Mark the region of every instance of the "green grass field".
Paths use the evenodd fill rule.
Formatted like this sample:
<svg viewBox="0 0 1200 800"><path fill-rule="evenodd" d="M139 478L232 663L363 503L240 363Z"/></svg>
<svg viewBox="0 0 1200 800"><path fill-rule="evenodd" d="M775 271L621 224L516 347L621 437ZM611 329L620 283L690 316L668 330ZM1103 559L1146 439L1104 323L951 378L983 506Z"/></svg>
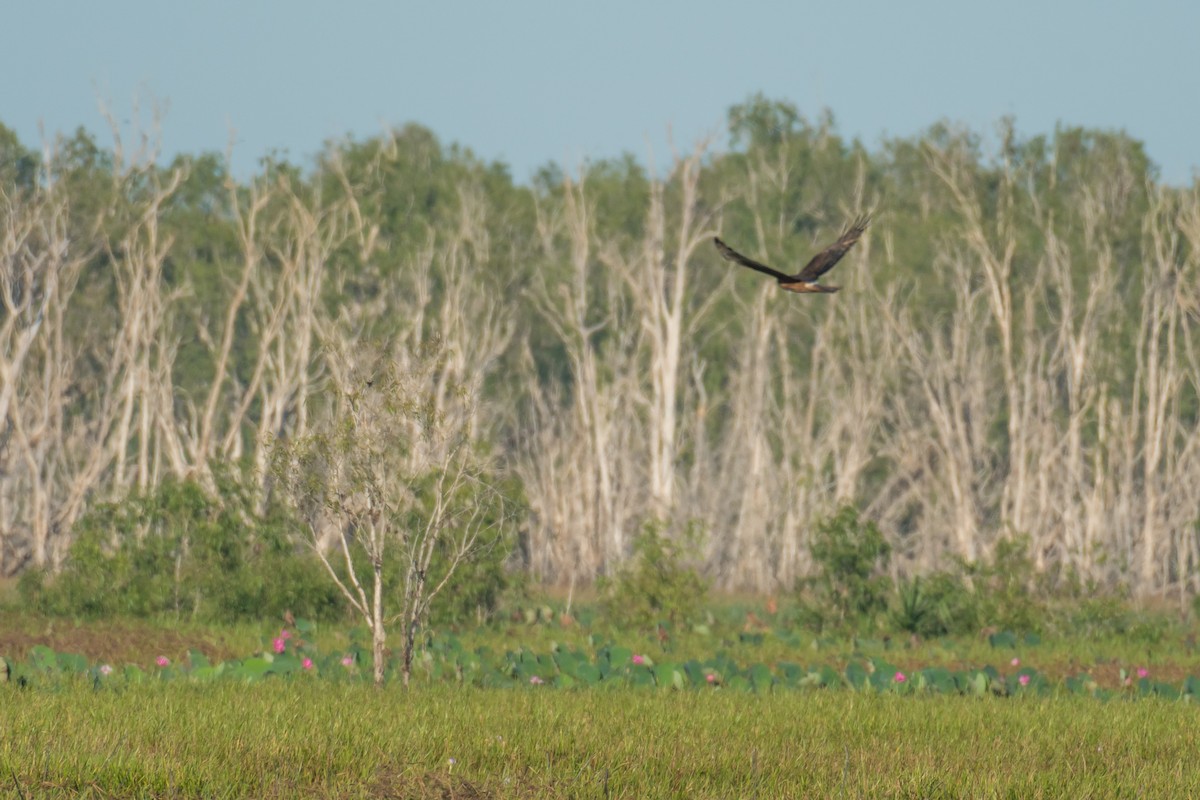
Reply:
<svg viewBox="0 0 1200 800"><path fill-rule="evenodd" d="M1158 679L1182 688L1188 676L1200 675L1200 659L1188 626L1175 626L1159 637L976 637L923 641L901 637L821 637L778 622L749 629L745 608L720 607L709 625L670 636L609 630L601 621L566 620L561 614L512 615L494 625L435 633L433 652L407 692L396 682L377 690L338 660L353 638L338 625L310 629L316 668L255 678L202 678L191 663L198 653L215 662L268 656L280 625L206 626L147 621L80 622L0 610L0 654L19 670L0 689L0 797L182 798L186 797L645 798L668 797L1200 797L1200 707L1192 690L1169 702L1144 689ZM775 682L687 683L681 691L630 665L633 652L657 663L732 659L743 669L759 664L775 675ZM622 645L618 677L585 686L545 672L550 652L597 652L615 642ZM888 663L882 686L821 688L783 683L783 662L826 666L846 677L851 664ZM916 685L919 669L976 669L994 665L1002 678L980 696ZM493 667L514 670L507 689L456 684L454 674L433 666L485 648ZM30 671L41 647L87 663L86 670ZM541 657L530 667L547 680L533 686L512 653ZM1093 694L1069 690L1066 681L1083 673L1101 689ZM1016 687L1014 658L1044 679ZM887 682L893 666L910 676L904 685ZM113 664L112 676L96 677L100 664ZM170 670L153 666L159 655L171 660ZM1144 666L1150 678L1124 682ZM141 669L136 681L126 677L129 663Z"/></svg>
<svg viewBox="0 0 1200 800"><path fill-rule="evenodd" d="M90 663L141 664L141 682L64 672L58 679L0 685L0 796L19 798L293 798L859 798L863 796L1062 798L1200 796L1200 711L1193 695L1169 702L1121 684L1120 673L1145 663L1153 678L1173 681L1200 671L1193 643L1175 633L1156 643L1077 637L994 646L979 638L954 640L827 639L781 629L748 636L729 623L661 642L654 636L627 634L624 648L657 660L701 658L720 650L740 663L819 662L839 669L855 661L881 657L903 669L995 665L1008 675L1011 656L1044 674L1049 687L1007 697L928 693L911 684L880 691L824 688L641 687L618 681L582 689L519 681L498 690L458 685L419 670L412 692L393 684L378 690L361 680L329 679L318 670L253 680L199 680L187 674L188 649L218 660L267 651L277 626L191 627L149 622L72 622L10 612L0 613L0 656L28 658L37 643L84 655ZM615 633L566 625L512 622L457 632L465 646L545 652L562 645L585 650ZM1080 672L1094 676L1106 699L1067 691L1060 680ZM336 652L349 641L346 631L325 627L313 632L313 648ZM173 679L151 666L159 654L181 665Z"/></svg>
<svg viewBox="0 0 1200 800"><path fill-rule="evenodd" d="M428 687L412 691L297 680L244 685L143 684L118 692L95 692L81 683L55 692L0 690L1 758L10 797L863 797L1182 797L1200 794L1200 723L1195 705L1153 700L1099 702L1089 698L987 698L894 696L843 692L752 694L728 692L492 690Z"/></svg>

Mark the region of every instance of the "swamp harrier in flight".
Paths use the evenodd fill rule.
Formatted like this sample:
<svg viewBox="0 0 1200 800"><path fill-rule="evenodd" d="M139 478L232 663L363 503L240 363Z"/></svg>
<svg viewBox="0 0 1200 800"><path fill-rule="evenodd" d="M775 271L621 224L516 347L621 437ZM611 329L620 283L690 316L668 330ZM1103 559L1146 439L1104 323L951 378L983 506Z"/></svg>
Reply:
<svg viewBox="0 0 1200 800"><path fill-rule="evenodd" d="M773 277L777 280L782 289L799 293L834 293L842 287L818 284L818 279L835 265L862 235L870 221L870 215L863 215L856 219L841 235L835 242L813 257L804 268L794 275L787 275L741 254L729 247L719 237L714 237L714 245L725 259Z"/></svg>

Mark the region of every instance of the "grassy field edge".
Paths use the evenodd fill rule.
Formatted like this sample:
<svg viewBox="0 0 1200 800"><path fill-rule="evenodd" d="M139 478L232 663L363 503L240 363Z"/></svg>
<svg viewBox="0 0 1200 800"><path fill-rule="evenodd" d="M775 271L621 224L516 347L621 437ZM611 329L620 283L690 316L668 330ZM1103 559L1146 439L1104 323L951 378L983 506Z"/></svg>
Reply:
<svg viewBox="0 0 1200 800"><path fill-rule="evenodd" d="M672 692L493 690L428 687L413 691L297 681L252 685L139 685L120 692L96 692L79 685L48 693L0 689L4 783L14 796L195 797L460 797L995 796L1049 797L1180 796L1198 793L1196 707L1153 700L1101 702L1075 697L1027 698L902 697L849 692L762 694Z"/></svg>

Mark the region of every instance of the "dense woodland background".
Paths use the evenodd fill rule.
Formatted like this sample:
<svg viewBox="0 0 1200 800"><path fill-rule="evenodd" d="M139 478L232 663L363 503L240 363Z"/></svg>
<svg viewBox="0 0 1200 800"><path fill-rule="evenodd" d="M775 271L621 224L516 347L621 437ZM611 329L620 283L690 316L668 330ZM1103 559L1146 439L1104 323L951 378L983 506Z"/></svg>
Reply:
<svg viewBox="0 0 1200 800"><path fill-rule="evenodd" d="M755 97L728 111L728 142L702 142L671 153L544 169L527 185L416 124L363 141L331 142L311 166L267 158L252 178L234 179L220 154L202 154L161 165L154 137L105 143L84 131L43 144L22 142L0 125L0 570L61 565L81 517L95 505L187 477L215 490L232 472L261 505L270 495L269 447L327 423L328 387L382 357L416 365L437 351L428 402L454 404L460 386L473 396L475 447L492 455L529 506L514 557L535 581L585 584L619 565L648 520L696 544L695 558L721 588L772 591L808 574L812 525L847 500L876 522L894 548L891 568L904 576L989 557L999 541L1027 535L1035 565L1049 576L1152 594L1200 590L1200 186L1163 186L1141 144L1120 133L1069 128L1025 138L1006 120L988 153L979 134L939 123L917 138L888 140L874 150L841 138L829 116L809 120L788 103ZM798 266L861 212L875 212L868 234L829 277L841 294L800 297L720 260L709 241L714 234L780 268Z"/></svg>

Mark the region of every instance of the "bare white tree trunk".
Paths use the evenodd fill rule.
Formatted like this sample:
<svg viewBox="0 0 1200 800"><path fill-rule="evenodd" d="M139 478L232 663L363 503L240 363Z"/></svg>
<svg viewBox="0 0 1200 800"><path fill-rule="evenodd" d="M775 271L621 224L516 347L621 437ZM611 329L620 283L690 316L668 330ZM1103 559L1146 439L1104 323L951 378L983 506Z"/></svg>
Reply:
<svg viewBox="0 0 1200 800"><path fill-rule="evenodd" d="M535 430L549 432L566 447L530 452L534 461L521 470L547 493L530 495L541 525L557 525L538 534L540 540L570 537L580 542L562 577L574 577L579 570L589 580L606 564L621 558L624 553L628 502L623 496L618 466L623 454L613 428L617 425L628 426L633 422L627 391L635 386L629 377L634 368L628 321L616 316L620 309L619 287L612 278L599 281L608 294L597 302L592 296L593 255L591 214L585 182L568 182L563 188L563 206L558 214L539 213L539 231L549 258L557 258L557 240L564 235L568 244L566 280L554 287L539 275L529 297L563 344L573 383L569 415L561 416L540 392L534 393ZM602 355L595 340L603 333L610 341ZM536 432L537 441L546 441Z"/></svg>
<svg viewBox="0 0 1200 800"><path fill-rule="evenodd" d="M1175 211L1168 199L1159 194L1147 225L1150 242L1150 261L1143 266L1143 293L1141 328L1138 334L1133 398L1134 418L1141 420L1143 494L1140 511L1142 520L1138 546L1140 579L1143 586L1164 586L1171 577L1164 563L1177 525L1195 525L1194 512L1180 520L1169 504L1175 481L1184 477L1175 473L1180 442L1175 427L1180 416L1176 406L1184 377L1179 370L1177 343L1179 312L1175 286L1179 270L1177 251L1178 230L1167 216Z"/></svg>
<svg viewBox="0 0 1200 800"><path fill-rule="evenodd" d="M685 349L695 336L710 303L699 302L690 291L690 265L698 248L715 234L707 219L697 219L700 204L699 183L707 143L701 143L687 157L677 158L669 181L678 192L679 218L668 220L664 183L652 179L643 240L632 243L632 253L610 243L601 249L601 261L625 278L641 329L648 362L649 391L644 399L648 446L650 515L669 520L675 511L677 459L680 432L679 412L683 399L682 383Z"/></svg>
<svg viewBox="0 0 1200 800"><path fill-rule="evenodd" d="M80 273L90 253L71 246L68 228L69 206L64 187L40 185L28 196L0 195L0 304L0 500L0 572L7 574L21 565L22 557L9 564L6 559L26 543L19 540L21 528L26 531L33 565L44 566L51 559L51 539L61 523L56 505L57 483L54 466L61 456L68 424L65 414L74 358L65 340L66 311Z"/></svg>
<svg viewBox="0 0 1200 800"><path fill-rule="evenodd" d="M1004 180L999 190L1000 198L994 224L995 232L990 231L974 189L964 171L958 155L938 150L930 150L929 164L950 192L964 223L963 236L983 275L987 305L1000 347L998 357L1006 406L1009 471L1003 486L1003 498L1000 506L1001 524L1017 532L1026 532L1030 489L1029 470L1030 455L1027 451L1026 414L1017 365L1018 355L1014 345L1016 321L1012 293L1012 266L1016 245L1012 205L1014 189L1011 170L1003 170Z"/></svg>

